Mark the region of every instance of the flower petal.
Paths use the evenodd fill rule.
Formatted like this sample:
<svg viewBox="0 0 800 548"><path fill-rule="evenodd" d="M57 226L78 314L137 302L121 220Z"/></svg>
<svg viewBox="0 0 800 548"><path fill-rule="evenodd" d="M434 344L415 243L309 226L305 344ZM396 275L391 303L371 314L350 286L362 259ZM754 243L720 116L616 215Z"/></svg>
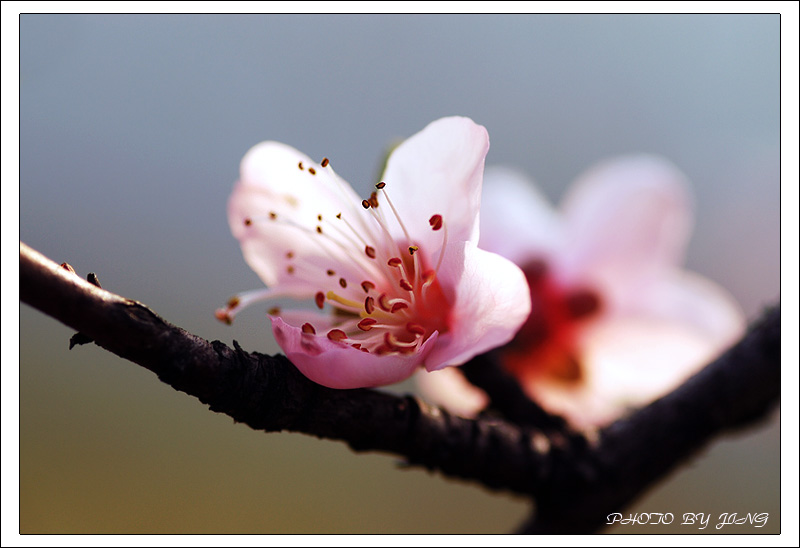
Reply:
<svg viewBox="0 0 800 548"><path fill-rule="evenodd" d="M549 411L564 414L575 426L603 426L619 418L629 410L646 404L676 388L689 377L701 369L717 353L718 347L690 327L662 319L631 316L597 323L584 337L581 355L581 362L586 373L585 383L570 385L547 379L526 386L526 390Z"/></svg>
<svg viewBox="0 0 800 548"><path fill-rule="evenodd" d="M433 122L398 146L389 157L383 179L386 183L386 189L412 238L419 244L432 243L428 251L433 254L442 240L430 229L429 220L435 214L441 215L446 223L450 241L478 240L478 216L484 160L489 148L488 134L485 128L464 117L447 117ZM402 232L395 226L394 235L402 239Z"/></svg>
<svg viewBox="0 0 800 548"><path fill-rule="evenodd" d="M676 269L665 274L664 278L642 302L642 313L646 312L650 315L684 325L695 330L704 338L721 350L733 343L743 335L746 325L744 312L732 296L723 288L709 279L688 271Z"/></svg>
<svg viewBox="0 0 800 548"><path fill-rule="evenodd" d="M519 265L523 265L535 259L542 258L547 259L561 248L563 236L563 224L558 214L530 180L519 172L508 168L491 166L485 169L480 220L480 248L497 253Z"/></svg>
<svg viewBox="0 0 800 548"><path fill-rule="evenodd" d="M346 344L330 340L322 334L313 335L302 331L301 327L290 325L278 317L271 317L273 332L277 341L290 361L307 377L318 384L337 389L348 389L381 386L403 381L411 376L437 341L436 332L424 343L417 353L381 355L363 352Z"/></svg>
<svg viewBox="0 0 800 548"><path fill-rule="evenodd" d="M469 383L460 372L453 368L447 368L435 371L428 371L421 369L416 372L413 378L423 396L432 403L443 407L450 412L466 418L473 418L488 405L489 401L488 397L484 391Z"/></svg>
<svg viewBox="0 0 800 548"><path fill-rule="evenodd" d="M240 242L245 260L268 286L282 285L282 289L299 297L308 297L325 284L326 272L335 264L338 277L359 281L364 272L356 263L368 264L366 257L353 257L318 231L327 231L330 221L343 225L336 215L343 212L357 228L363 228L365 222L373 223L361 206L361 201L348 184L337 177L331 167L325 168L291 147L277 142L265 142L253 147L242 160L240 180L235 186L228 204L228 219L233 234ZM293 265L289 259L296 257L301 260L301 265ZM296 275L299 267L305 268L302 275Z"/></svg>
<svg viewBox="0 0 800 548"><path fill-rule="evenodd" d="M598 285L610 304L618 308L632 305L648 283L664 269L680 263L689 234L691 209L686 181L683 175L674 165L658 157L642 155L622 158L600 164L579 178L563 202L567 236L558 269L567 282L584 283L589 280Z"/></svg>
<svg viewBox="0 0 800 548"><path fill-rule="evenodd" d="M453 299L448 332L440 334L438 343L431 351L425 362L426 369L432 371L451 365L460 365L476 355L509 342L530 314L530 291L523 272L510 261L498 255L478 248L474 243L449 244L439 275L444 289L453 288L449 298Z"/></svg>

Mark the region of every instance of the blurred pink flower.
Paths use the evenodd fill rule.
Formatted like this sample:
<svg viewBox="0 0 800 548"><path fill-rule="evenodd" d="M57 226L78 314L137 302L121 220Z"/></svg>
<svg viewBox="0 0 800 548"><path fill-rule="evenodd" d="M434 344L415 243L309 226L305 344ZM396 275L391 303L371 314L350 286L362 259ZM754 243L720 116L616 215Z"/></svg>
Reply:
<svg viewBox="0 0 800 548"><path fill-rule="evenodd" d="M583 427L607 425L633 407L641 406L674 389L743 333L745 319L737 303L724 289L699 275L679 269L690 232L691 212L687 182L677 168L663 159L643 155L615 159L596 166L580 177L564 199L559 213L553 210L528 179L516 172L501 168L487 168L484 187L480 247L503 255L522 267L530 286L533 313L512 342L500 351L504 367L518 379L527 394L549 411L565 416L574 426ZM452 371L430 374L420 373L416 378L428 398L468 417L487 405L486 395Z"/></svg>
<svg viewBox="0 0 800 548"><path fill-rule="evenodd" d="M242 161L240 178L227 205L231 230L241 244L244 258L269 288L237 295L215 314L222 321L231 322L237 312L253 302L280 297L304 299L321 309L270 310L273 334L286 355L309 379L331 388L353 388L384 385L407 379L421 365L430 371L463 363L477 354L509 342L530 313L530 301L525 276L510 260L478 248L478 219L484 163L489 146L487 130L462 116L437 120L396 148L389 158L383 180L364 201L334 171L326 158L319 164L287 145L268 141L251 148Z"/></svg>

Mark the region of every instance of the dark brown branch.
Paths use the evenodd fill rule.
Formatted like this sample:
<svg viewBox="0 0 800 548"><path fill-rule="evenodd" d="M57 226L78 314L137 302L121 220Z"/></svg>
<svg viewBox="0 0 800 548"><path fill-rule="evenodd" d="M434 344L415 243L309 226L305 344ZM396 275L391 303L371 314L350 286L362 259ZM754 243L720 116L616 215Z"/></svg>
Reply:
<svg viewBox="0 0 800 548"><path fill-rule="evenodd" d="M98 345L156 373L161 380L241 422L264 431L288 430L344 441L358 451L386 451L406 457L408 461L458 477L476 480L488 486L536 496L538 513L526 532L589 532L600 526L608 513L619 510L642 490L720 433L764 417L779 401L780 309L775 307L741 342L676 391L601 432L599 445L562 444L558 420L537 416L528 421L521 399L503 411L519 424L486 417L469 421L410 397L401 398L374 390L331 390L308 381L283 357L244 352L235 342L234 350L218 341L208 342L164 321L144 305L93 286L21 243L20 248L20 300L92 338ZM473 378L478 368L473 363L467 370ZM547 433L531 427L531 423L545 426ZM491 387L491 378L481 384Z"/></svg>
<svg viewBox="0 0 800 548"><path fill-rule="evenodd" d="M537 492L537 484L545 482L553 460L563 458L563 451L550 448L545 436L499 420L472 421L458 417L411 397L399 397L374 390L332 390L308 381L285 357L244 352L237 344L234 350L218 341L208 342L166 322L144 305L93 286L21 243L20 248L20 299L93 339L96 344L153 372L164 382L199 399L213 410L224 413L256 429L268 431L289 430L347 442L353 449L361 451L386 451L406 457L410 463L436 469L453 476L478 480L488 486L523 493Z"/></svg>

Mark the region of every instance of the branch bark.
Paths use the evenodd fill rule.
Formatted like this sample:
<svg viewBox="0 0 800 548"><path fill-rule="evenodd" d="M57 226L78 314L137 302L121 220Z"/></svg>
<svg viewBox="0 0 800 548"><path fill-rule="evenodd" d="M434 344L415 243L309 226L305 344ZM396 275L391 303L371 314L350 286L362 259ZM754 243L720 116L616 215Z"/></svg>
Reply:
<svg viewBox="0 0 800 548"><path fill-rule="evenodd" d="M537 513L522 532L591 532L602 525L607 514L619 510L652 483L721 433L766 417L778 402L780 385L780 307L769 310L738 344L674 392L600 432L599 443L591 444L566 428L566 424L517 398L510 398L503 419L486 416L473 421L455 416L411 396L399 397L376 390L332 390L308 381L284 356L244 352L235 341L233 349L218 341L207 341L169 323L142 304L114 294L89 283L20 242L20 300L82 333L101 347L154 372L160 380L251 427L269 432L287 430L343 441L356 451L384 451L405 457L410 464L536 498ZM513 390L483 356L464 366L469 378L499 395L505 390Z"/></svg>

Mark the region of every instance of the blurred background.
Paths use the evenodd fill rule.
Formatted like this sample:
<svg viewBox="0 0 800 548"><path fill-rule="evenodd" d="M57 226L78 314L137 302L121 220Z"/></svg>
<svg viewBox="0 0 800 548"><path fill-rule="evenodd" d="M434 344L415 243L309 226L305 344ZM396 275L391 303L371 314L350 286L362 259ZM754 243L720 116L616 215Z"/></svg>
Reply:
<svg viewBox="0 0 800 548"><path fill-rule="evenodd" d="M246 350L278 353L261 306L242 313L232 327L215 321L213 311L235 293L262 285L246 265L226 223L225 206L245 151L263 139L282 140L315 158L330 157L337 171L363 195L374 181L385 147L444 115L464 115L487 127L492 144L486 164L508 164L525 170L556 203L574 178L594 162L618 154L649 151L672 159L694 183L697 225L686 257L687 267L717 281L733 293L751 320L779 297L779 15L22 15L20 19L21 128L20 239L57 262L68 261L82 277L94 271L105 289L144 302L169 321L209 340L239 341ZM298 434L256 432L161 383L152 373L89 344L68 351L71 329L25 305L20 305L20 532L25 533L502 533L512 531L530 512L526 500L419 470L400 470L395 456L354 453L342 444ZM766 528L730 527L722 532L776 532L780 531L779 418L776 412L766 424L719 440L636 502L630 512L673 512L673 527L614 527L608 533L698 533L695 527L679 526L683 512L711 513L710 534L721 512L769 512Z"/></svg>

